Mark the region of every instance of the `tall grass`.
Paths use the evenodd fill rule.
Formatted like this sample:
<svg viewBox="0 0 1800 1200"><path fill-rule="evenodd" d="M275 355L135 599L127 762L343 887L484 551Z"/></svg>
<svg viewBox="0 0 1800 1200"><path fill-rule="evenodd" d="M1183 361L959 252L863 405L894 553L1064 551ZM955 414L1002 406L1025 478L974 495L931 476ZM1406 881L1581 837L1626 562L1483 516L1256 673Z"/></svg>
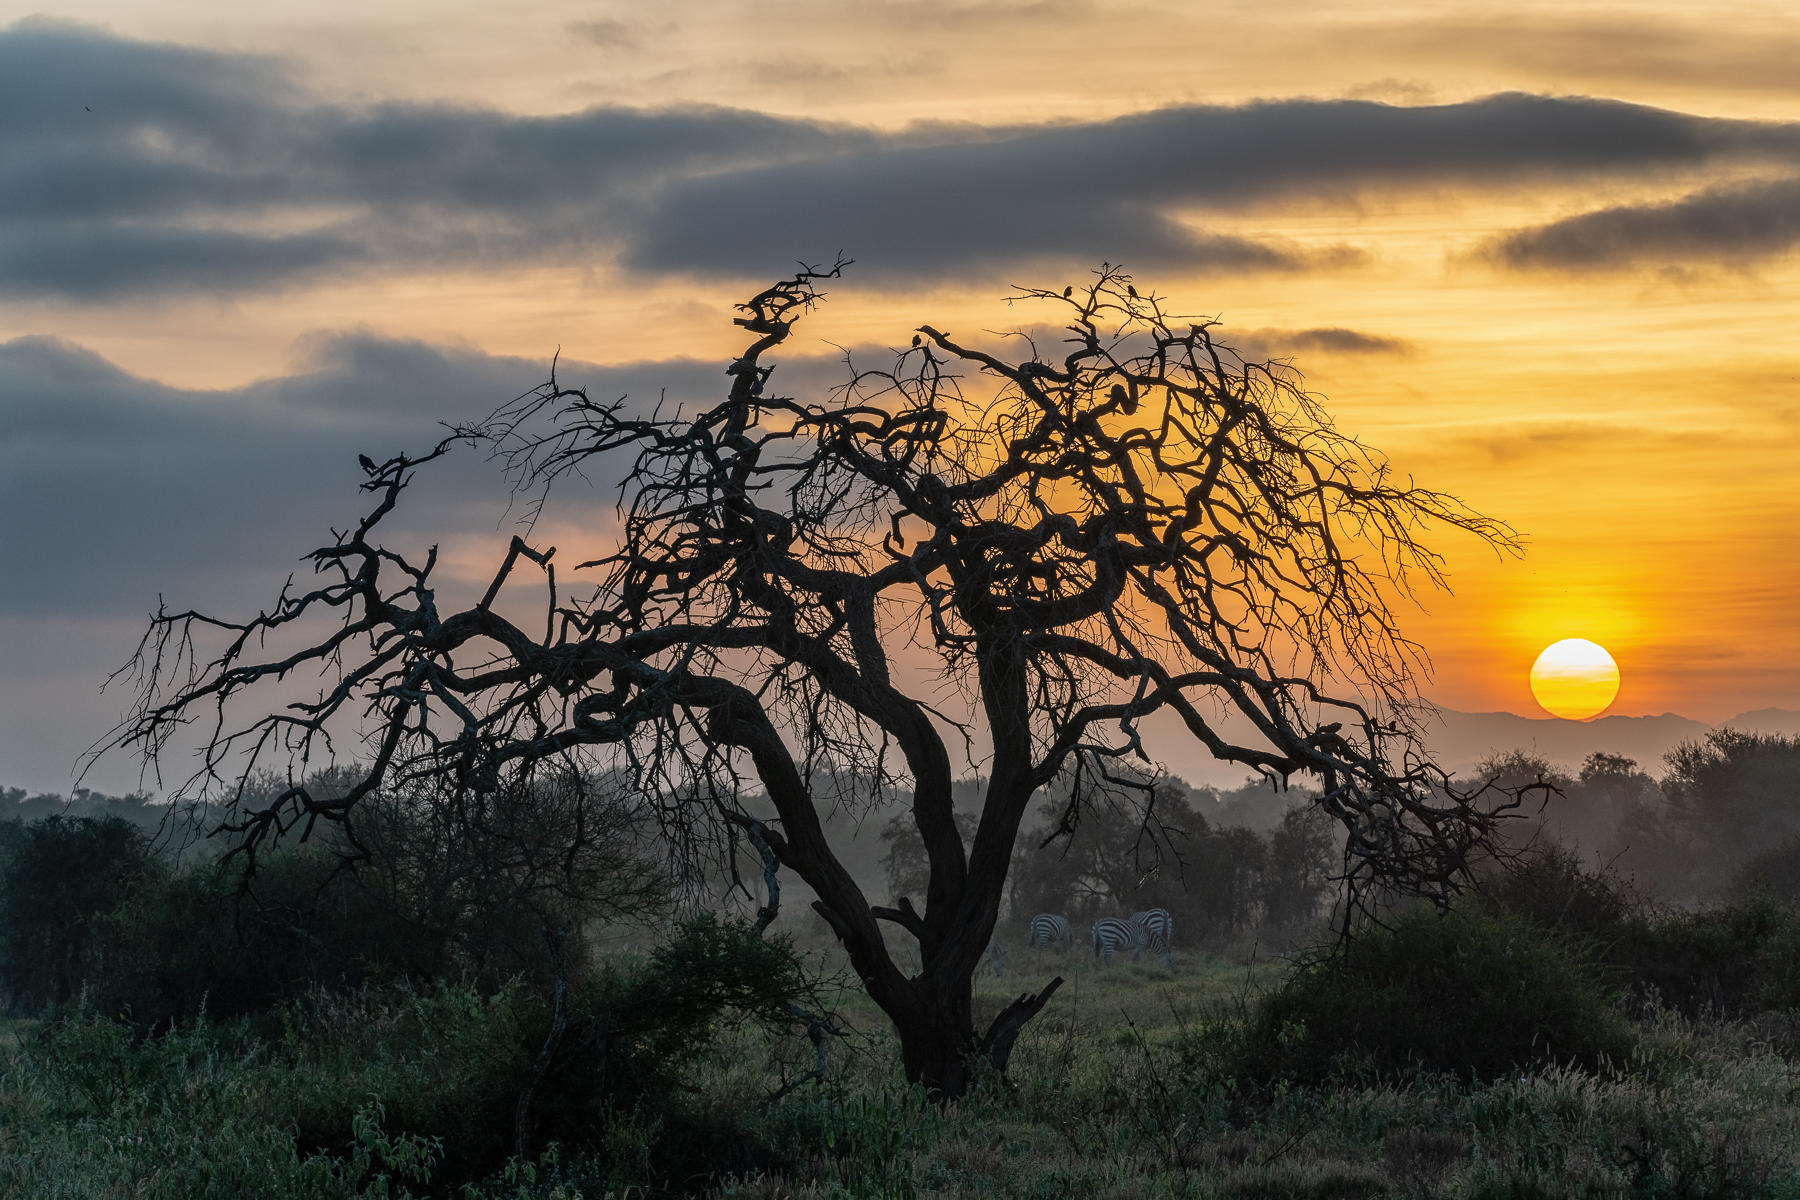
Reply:
<svg viewBox="0 0 1800 1200"><path fill-rule="evenodd" d="M1133 966L1105 971L1051 957L1013 962L1010 978L981 980L978 1001L992 1011L1049 969L1071 975L1055 1004L1023 1033L1010 1080L992 1079L955 1105L940 1108L900 1080L898 1048L873 1009L845 992L823 1080L775 1095L812 1062L809 1044L754 1024L720 1025L662 1108L613 1106L523 1163L509 1159L511 1109L545 1025L542 1003L515 989L486 997L465 988L366 991L289 1006L279 1029L199 1020L144 1036L100 1013L75 1011L0 1040L0 1195L31 1197L447 1197L858 1196L1325 1197L1800 1196L1800 1016L1777 1012L1740 1020L1694 1018L1639 997L1617 1010L1635 1032L1634 1047L1617 1063L1546 1062L1483 1079L1411 1067L1314 1081L1234 1077L1262 999L1285 975L1282 966L1181 961L1175 973Z"/></svg>

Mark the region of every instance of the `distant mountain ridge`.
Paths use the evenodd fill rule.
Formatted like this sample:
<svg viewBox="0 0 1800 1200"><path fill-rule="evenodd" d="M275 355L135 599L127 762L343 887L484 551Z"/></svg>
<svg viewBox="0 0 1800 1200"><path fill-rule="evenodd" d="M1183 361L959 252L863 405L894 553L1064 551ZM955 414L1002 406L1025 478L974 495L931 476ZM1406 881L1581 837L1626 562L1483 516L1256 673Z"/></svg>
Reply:
<svg viewBox="0 0 1800 1200"><path fill-rule="evenodd" d="M1525 717L1506 712L1470 713L1438 707L1436 720L1426 722L1425 741L1440 764L1460 776L1467 776L1476 765L1493 754L1518 749L1540 755L1554 765L1574 771L1590 753L1603 752L1633 759L1651 775L1660 775L1665 754L1683 741L1699 740L1715 728L1730 727L1750 732L1800 735L1800 711L1770 708L1743 713L1714 726L1672 713L1639 717L1613 715L1589 721Z"/></svg>

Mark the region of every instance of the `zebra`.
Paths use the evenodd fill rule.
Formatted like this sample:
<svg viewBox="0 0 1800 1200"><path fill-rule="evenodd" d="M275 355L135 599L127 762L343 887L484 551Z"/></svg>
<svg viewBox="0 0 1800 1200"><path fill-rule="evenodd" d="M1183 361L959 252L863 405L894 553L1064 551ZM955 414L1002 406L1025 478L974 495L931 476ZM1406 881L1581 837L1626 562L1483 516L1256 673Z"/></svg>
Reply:
<svg viewBox="0 0 1800 1200"><path fill-rule="evenodd" d="M1160 932L1135 918L1129 920L1117 918L1102 918L1093 924L1090 934L1095 953L1105 965L1110 966L1113 953L1122 948L1130 947L1133 961L1139 959L1144 948L1148 947L1166 969L1172 967L1173 961L1167 942Z"/></svg>
<svg viewBox="0 0 1800 1200"><path fill-rule="evenodd" d="M1117 918L1108 917L1096 920L1090 928L1090 938L1096 956L1100 958L1104 965L1110 966L1112 956L1115 951L1127 947L1132 948L1134 961L1139 955L1141 947L1142 930L1130 922Z"/></svg>
<svg viewBox="0 0 1800 1200"><path fill-rule="evenodd" d="M987 954L995 976L1002 976L1005 962L1005 952L995 938L990 938L987 948Z"/></svg>
<svg viewBox="0 0 1800 1200"><path fill-rule="evenodd" d="M1058 914L1040 913L1033 917L1029 924L1028 945L1033 948L1048 947L1058 942L1062 943L1065 948L1072 946L1073 938L1071 927L1067 919Z"/></svg>
<svg viewBox="0 0 1800 1200"><path fill-rule="evenodd" d="M1172 919L1168 909L1160 907L1156 907L1133 914L1130 920L1144 929L1149 944L1154 946L1159 939L1165 948L1172 943Z"/></svg>

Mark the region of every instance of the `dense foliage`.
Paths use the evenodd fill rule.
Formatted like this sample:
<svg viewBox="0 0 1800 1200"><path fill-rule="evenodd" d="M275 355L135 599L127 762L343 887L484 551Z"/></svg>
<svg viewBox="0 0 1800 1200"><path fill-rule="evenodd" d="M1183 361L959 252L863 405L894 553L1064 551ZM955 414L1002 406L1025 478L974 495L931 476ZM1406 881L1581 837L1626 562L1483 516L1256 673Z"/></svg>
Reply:
<svg viewBox="0 0 1800 1200"><path fill-rule="evenodd" d="M1598 1071L1625 1060L1633 1041L1613 1003L1617 991L1597 962L1568 940L1519 918L1467 908L1442 916L1423 908L1405 912L1385 928L1369 931L1338 952L1299 969L1259 1005L1246 1033L1247 1072L1268 1080L1291 1078L1317 1083L1342 1075L1394 1076L1418 1069L1492 1080L1525 1068L1563 1063Z"/></svg>
<svg viewBox="0 0 1800 1200"><path fill-rule="evenodd" d="M94 973L117 969L110 919L153 870L153 854L143 832L117 817L96 818L52 816L28 825L0 823L0 983L15 1010L31 1012L71 1000Z"/></svg>

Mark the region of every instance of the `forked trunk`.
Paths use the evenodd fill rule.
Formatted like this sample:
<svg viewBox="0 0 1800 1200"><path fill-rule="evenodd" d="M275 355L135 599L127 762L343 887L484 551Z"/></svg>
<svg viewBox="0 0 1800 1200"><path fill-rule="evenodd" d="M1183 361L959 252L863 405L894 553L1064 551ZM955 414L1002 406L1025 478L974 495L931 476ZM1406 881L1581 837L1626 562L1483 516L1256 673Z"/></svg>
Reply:
<svg viewBox="0 0 1800 1200"><path fill-rule="evenodd" d="M983 1074L1003 1079L1019 1032L1043 1007L1064 980L1056 976L1040 993L1023 993L997 1014L985 1033L977 1036L972 1017L969 981L962 981L950 996L906 1006L888 1013L900 1040L903 1069L909 1082L922 1084L933 1099L950 1100L962 1097ZM923 978L912 982L922 991L928 986Z"/></svg>

